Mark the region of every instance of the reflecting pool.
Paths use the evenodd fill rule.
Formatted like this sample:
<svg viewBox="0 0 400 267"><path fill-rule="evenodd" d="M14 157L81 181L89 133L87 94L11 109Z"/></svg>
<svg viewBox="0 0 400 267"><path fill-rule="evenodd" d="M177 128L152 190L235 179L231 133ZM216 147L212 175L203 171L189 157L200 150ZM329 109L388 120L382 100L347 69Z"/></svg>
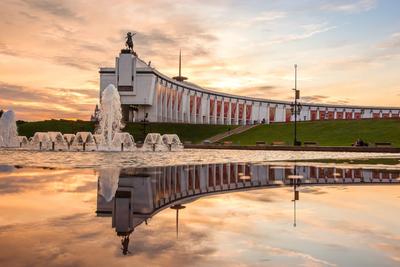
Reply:
<svg viewBox="0 0 400 267"><path fill-rule="evenodd" d="M0 262L2 266L234 266L398 266L400 262L400 226L398 213L400 209L400 165L376 165L291 162L283 161L277 162L198 162L137 166L129 163L127 168L121 164L98 166L87 168L74 168L70 166L54 166L40 167L5 164L0 166Z"/></svg>

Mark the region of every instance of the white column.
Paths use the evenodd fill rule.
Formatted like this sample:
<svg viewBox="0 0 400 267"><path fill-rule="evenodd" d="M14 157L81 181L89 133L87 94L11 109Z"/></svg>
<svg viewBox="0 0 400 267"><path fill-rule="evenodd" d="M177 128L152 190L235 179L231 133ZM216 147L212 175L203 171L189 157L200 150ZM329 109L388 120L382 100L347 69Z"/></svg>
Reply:
<svg viewBox="0 0 400 267"><path fill-rule="evenodd" d="M223 126L224 122L224 101L225 101L223 97L221 100L221 111L220 122L219 120L220 124L222 124Z"/></svg>
<svg viewBox="0 0 400 267"><path fill-rule="evenodd" d="M214 124L217 124L217 108L218 100L216 96L214 99L214 105L213 109L214 107L214 113L213 111L214 116L212 120L213 125Z"/></svg>
<svg viewBox="0 0 400 267"><path fill-rule="evenodd" d="M162 107L163 113L163 122L166 122L167 120L167 90L168 90L166 86L167 85L164 85L163 96L164 100L162 105L164 106Z"/></svg>
<svg viewBox="0 0 400 267"><path fill-rule="evenodd" d="M155 89L155 99L156 99L155 103L155 107L156 121L157 123L159 120L159 94L158 96L159 88L159 82L157 79Z"/></svg>
<svg viewBox="0 0 400 267"><path fill-rule="evenodd" d="M194 97L193 110L192 109L193 113L193 121L195 125L197 122L197 97L198 97L197 92L194 95Z"/></svg>
<svg viewBox="0 0 400 267"><path fill-rule="evenodd" d="M174 122L179 122L178 105L178 99L179 101L178 92L178 88L175 88L174 91L174 109L173 114L174 112L174 116L173 118Z"/></svg>
<svg viewBox="0 0 400 267"><path fill-rule="evenodd" d="M192 122L190 110L190 103L191 93L188 89L187 96L187 117L188 123L191 123Z"/></svg>
<svg viewBox="0 0 400 267"><path fill-rule="evenodd" d="M236 100L236 106L235 111L234 124L237 125L239 124L239 102L240 101Z"/></svg>
<svg viewBox="0 0 400 267"><path fill-rule="evenodd" d="M208 112L207 114L208 108L207 106L208 102L208 98L207 94L203 93L202 92L201 105L201 111L200 116L201 124L208 124L207 117Z"/></svg>
<svg viewBox="0 0 400 267"><path fill-rule="evenodd" d="M227 120L227 125L231 125L232 124L231 119L232 119L231 116L231 101L233 100L229 99L228 103L229 103L228 109Z"/></svg>
<svg viewBox="0 0 400 267"><path fill-rule="evenodd" d="M210 118L210 95L207 95L207 99L206 114L206 123L209 124L211 123Z"/></svg>
<svg viewBox="0 0 400 267"><path fill-rule="evenodd" d="M172 90L172 85L168 88L169 90L170 100L169 105L169 109L168 107L169 113L169 122L172 122L173 120L173 110L172 105L173 93L172 95L173 88Z"/></svg>
<svg viewBox="0 0 400 267"><path fill-rule="evenodd" d="M247 110L246 105L246 101L244 101L243 106L242 125L246 125Z"/></svg>
<svg viewBox="0 0 400 267"><path fill-rule="evenodd" d="M182 122L182 103L179 103L179 96L182 90L181 88L177 88L177 103L176 101L177 105L176 104L177 108L177 122ZM180 106L180 111L178 108L179 104ZM181 100L182 102L182 97Z"/></svg>
<svg viewBox="0 0 400 267"><path fill-rule="evenodd" d="M182 92L183 93L182 96L182 121L185 123L189 122L188 121L185 115L187 114L187 106L188 102L187 97L188 99L187 89L183 89Z"/></svg>
<svg viewBox="0 0 400 267"><path fill-rule="evenodd" d="M168 97L169 89L166 85L165 90L164 106L164 121L167 122L168 122Z"/></svg>

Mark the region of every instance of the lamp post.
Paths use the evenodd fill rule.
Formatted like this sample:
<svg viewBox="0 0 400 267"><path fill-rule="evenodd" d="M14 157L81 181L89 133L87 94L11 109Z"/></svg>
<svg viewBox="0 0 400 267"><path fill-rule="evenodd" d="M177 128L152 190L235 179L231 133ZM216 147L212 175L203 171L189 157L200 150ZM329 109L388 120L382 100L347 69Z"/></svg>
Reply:
<svg viewBox="0 0 400 267"><path fill-rule="evenodd" d="M294 65L295 73L295 88L293 89L295 93L294 101L295 102L291 104L291 111L294 112L294 143L293 141L294 146L297 146L302 144L298 141L297 140L297 116L301 109L302 108L300 102L299 104L297 100L300 98L300 90L297 89L297 64Z"/></svg>

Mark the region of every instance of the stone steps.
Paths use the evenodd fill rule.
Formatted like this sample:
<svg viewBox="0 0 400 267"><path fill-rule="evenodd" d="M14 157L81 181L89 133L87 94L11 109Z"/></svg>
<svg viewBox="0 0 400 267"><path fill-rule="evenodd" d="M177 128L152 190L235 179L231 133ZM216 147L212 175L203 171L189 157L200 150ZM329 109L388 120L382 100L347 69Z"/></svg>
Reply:
<svg viewBox="0 0 400 267"><path fill-rule="evenodd" d="M211 137L206 140L210 141L211 143L215 143L222 140L227 137L244 132L252 128L257 126L257 124L253 125L246 125L240 126L230 131L224 132Z"/></svg>

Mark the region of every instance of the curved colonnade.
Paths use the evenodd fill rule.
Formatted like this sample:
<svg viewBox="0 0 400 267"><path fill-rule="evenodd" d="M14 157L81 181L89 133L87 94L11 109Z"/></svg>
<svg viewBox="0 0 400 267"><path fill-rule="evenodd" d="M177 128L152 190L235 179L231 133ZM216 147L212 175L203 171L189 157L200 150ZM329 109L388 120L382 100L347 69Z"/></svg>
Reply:
<svg viewBox="0 0 400 267"><path fill-rule="evenodd" d="M122 50L116 60L115 68L100 68L100 94L111 83L117 88L120 95L124 121L139 122L146 120L152 122L167 122L201 124L243 125L261 123L286 122L294 121L294 114L291 102L247 97L212 91L185 81L186 78L181 76L170 78L143 61L130 51ZM314 103L302 103L297 115L297 120L302 121L327 120L346 120L399 118L400 107L382 107L320 104Z"/></svg>

